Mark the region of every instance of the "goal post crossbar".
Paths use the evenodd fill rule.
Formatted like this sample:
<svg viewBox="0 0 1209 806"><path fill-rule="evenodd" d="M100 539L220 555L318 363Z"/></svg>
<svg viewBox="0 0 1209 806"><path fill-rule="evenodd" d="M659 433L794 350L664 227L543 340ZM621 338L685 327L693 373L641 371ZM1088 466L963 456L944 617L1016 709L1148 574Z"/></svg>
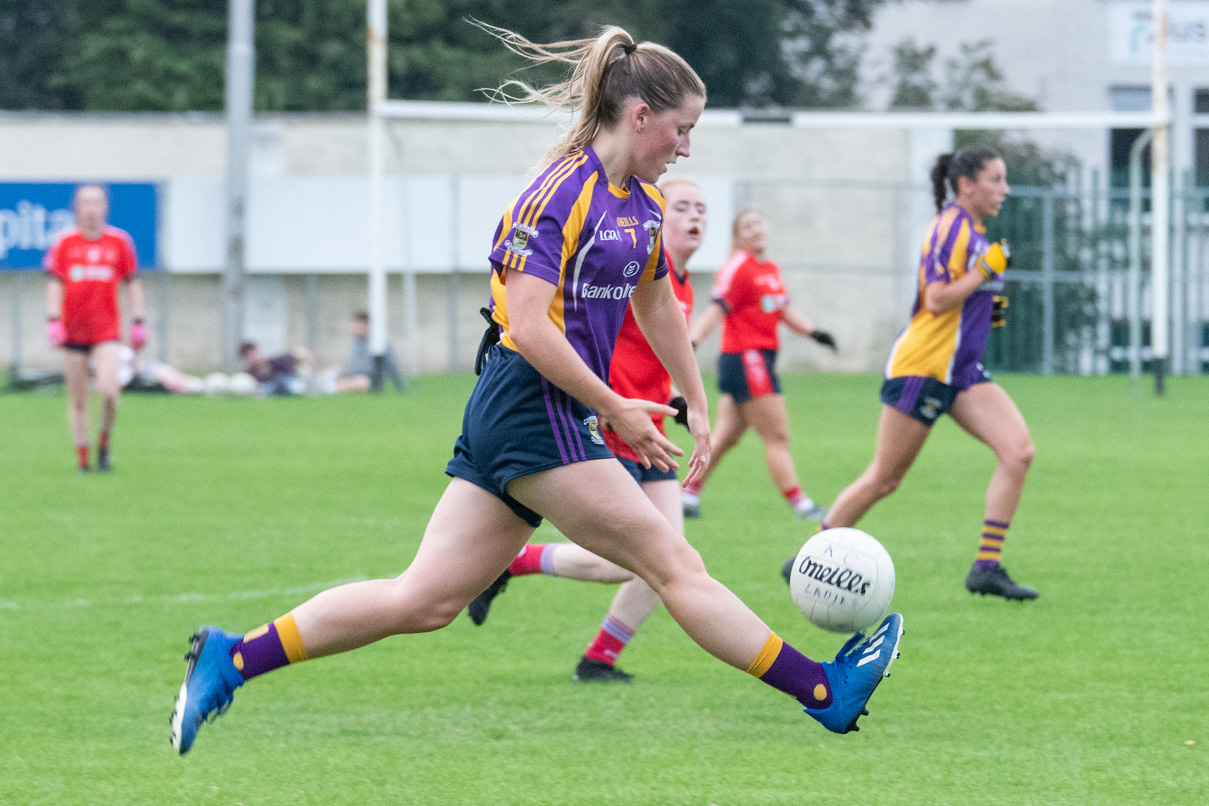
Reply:
<svg viewBox="0 0 1209 806"><path fill-rule="evenodd" d="M1152 128L1170 123L1169 117L1151 112L1092 111L968 112L845 112L797 111L746 113L740 110L707 110L699 121L702 126L738 126L748 123L777 121L798 128L829 129L913 129L917 128L985 130L990 129L1075 129ZM561 123L570 119L570 114L563 110L551 110L535 105L510 105L499 103L381 100L371 105L370 114L388 119L420 120L505 121L546 119Z"/></svg>

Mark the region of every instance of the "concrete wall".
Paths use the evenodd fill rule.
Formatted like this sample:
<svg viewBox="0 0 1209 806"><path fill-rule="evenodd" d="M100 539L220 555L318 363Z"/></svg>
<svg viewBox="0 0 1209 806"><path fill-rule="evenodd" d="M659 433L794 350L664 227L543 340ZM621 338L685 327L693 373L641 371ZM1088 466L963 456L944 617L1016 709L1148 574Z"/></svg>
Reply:
<svg viewBox="0 0 1209 806"><path fill-rule="evenodd" d="M904 131L818 131L773 124L735 125L731 117L706 115L694 133L692 157L673 168L668 177L694 178L710 189L712 247L692 268L698 300L707 301L714 271L724 258L731 215L740 207L755 206L767 216L771 229L770 256L783 266L794 307L837 336L842 350L835 356L786 332L782 369L879 370L895 332L906 319L923 201L909 189L918 172L919 137ZM205 115L43 115L0 113L0 181L132 180L174 182L221 181L225 174L225 133L221 118ZM394 176L466 175L516 177L517 189L558 137L555 120L517 118L479 121L435 119L392 122L386 172ZM365 306L365 277L346 273L317 277L270 275L254 277L249 286L249 333L271 350L312 341L321 365L342 362L347 352L346 320L351 312ZM423 372L470 369L482 325L477 312L488 296L485 265L464 265L456 281L445 275L418 276L417 344L406 344L400 276L391 277L389 333L395 348ZM288 115L257 119L252 158L252 186L270 179L361 180L367 170L365 117L358 115ZM217 264L211 273L146 275L152 353L186 369L202 371L218 366L219 281ZM13 354L17 310L24 366L55 366L59 361L44 345L44 284L40 278L0 275L0 357ZM484 254L487 244L466 243L457 254ZM712 366L714 349L706 344L701 363Z"/></svg>

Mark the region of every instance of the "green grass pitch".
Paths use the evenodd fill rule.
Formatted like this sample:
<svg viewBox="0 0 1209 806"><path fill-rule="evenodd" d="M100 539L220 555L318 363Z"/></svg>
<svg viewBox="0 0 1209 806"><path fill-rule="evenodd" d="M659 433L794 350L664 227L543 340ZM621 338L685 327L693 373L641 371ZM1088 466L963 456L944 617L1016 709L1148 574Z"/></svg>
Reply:
<svg viewBox="0 0 1209 806"><path fill-rule="evenodd" d="M873 699L859 734L829 735L785 696L706 656L660 610L639 633L620 664L637 677L628 688L573 685L570 672L607 608L614 588L538 577L514 580L481 629L464 617L436 634L394 638L357 652L285 669L241 688L228 715L202 729L193 752L181 759L170 749L168 717L185 665L186 638L199 623L250 630L337 581L397 574L409 561L436 499L472 378L426 377L406 396L255 400L125 397L114 441L114 475L76 476L61 396L0 396L0 800L7 804L1036 804L1209 804L1209 593L1208 493L1209 379L1171 378L1165 399L1120 378L1002 378L1029 420L1039 453L1005 548L1005 563L1018 579L1041 589L1041 599L1024 605L968 595L961 582L976 549L991 455L947 420L941 423L903 486L861 524L886 544L897 565L895 608L906 616L903 656ZM813 529L793 519L767 478L757 440L752 434L721 466L702 498L706 518L687 527L709 568L789 641L814 658L831 657L843 640L812 628L793 607L777 570ZM785 377L795 455L808 493L826 503L868 463L878 408L876 377L814 375ZM548 526L535 539L559 539Z"/></svg>

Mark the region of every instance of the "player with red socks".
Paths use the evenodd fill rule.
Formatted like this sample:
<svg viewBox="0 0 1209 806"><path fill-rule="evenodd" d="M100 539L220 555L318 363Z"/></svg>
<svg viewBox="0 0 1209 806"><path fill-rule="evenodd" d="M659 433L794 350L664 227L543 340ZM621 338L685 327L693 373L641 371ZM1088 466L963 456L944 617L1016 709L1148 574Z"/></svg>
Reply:
<svg viewBox="0 0 1209 806"><path fill-rule="evenodd" d="M95 372L97 388L103 403L97 447L97 471L111 471L110 436L115 422L120 391L119 383L121 318L118 301L119 284L127 285L133 318L129 341L136 352L145 346L147 332L143 323L144 294L137 276L137 260L132 239L125 231L106 224L109 205L106 189L93 184L78 187L73 202L77 227L62 233L44 256L44 267L51 277L47 294L48 318L47 337L52 349L64 349L69 424L76 448L79 472L91 471L88 412L90 359Z"/></svg>
<svg viewBox="0 0 1209 806"><path fill-rule="evenodd" d="M652 612L659 606L659 598L646 583L622 568L571 543L529 544L503 574L470 605L467 611L475 624L483 624L492 602L513 576L537 574L587 581L622 584L596 636L579 661L573 679L585 682L629 682L631 676L616 667L618 656ZM687 262L700 246L704 236L707 207L700 189L695 183L673 179L661 185L666 205L663 227L663 244L671 270L672 286L687 323L693 307L693 292L688 280ZM631 311L627 311L609 369L609 387L624 397L665 403L672 399L672 380L641 333ZM604 429L605 442L679 534L684 532L677 473L643 466L632 449L612 430ZM651 418L662 433L666 433L663 414L656 412Z"/></svg>
<svg viewBox="0 0 1209 806"><path fill-rule="evenodd" d="M706 339L721 323L722 341L718 369L718 385L721 393L711 447L712 464L698 481L686 483L682 496L684 517L701 518L700 495L706 480L727 452L737 445L749 427L754 429L763 443L766 461L772 480L798 518L820 520L825 511L803 492L789 447L788 415L774 366L779 344L779 326L783 324L794 332L833 350L837 349L832 335L814 327L806 318L789 307L789 298L776 263L766 258L767 228L761 215L752 209L737 213L732 225L732 256L719 271L713 294L713 303L691 329L691 337L694 344Z"/></svg>

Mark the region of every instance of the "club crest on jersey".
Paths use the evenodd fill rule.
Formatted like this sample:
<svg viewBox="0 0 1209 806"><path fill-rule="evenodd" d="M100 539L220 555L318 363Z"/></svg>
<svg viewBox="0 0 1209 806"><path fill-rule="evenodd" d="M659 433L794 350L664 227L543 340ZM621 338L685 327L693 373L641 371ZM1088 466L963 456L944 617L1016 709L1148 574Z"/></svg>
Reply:
<svg viewBox="0 0 1209 806"><path fill-rule="evenodd" d="M599 445L603 445L604 441L601 435L599 425L598 419L596 415L591 415L584 419L583 423L587 426L590 438L593 443Z"/></svg>
<svg viewBox="0 0 1209 806"><path fill-rule="evenodd" d="M504 246L507 251L517 255L526 257L532 254L533 250L528 248L528 242L530 237L537 237L539 232L535 229L518 222L513 225L511 236L505 241Z"/></svg>
<svg viewBox="0 0 1209 806"><path fill-rule="evenodd" d="M648 255L654 250L656 242L661 226L661 221L653 220L647 220L643 225L647 232L648 236L648 244L647 251Z"/></svg>

